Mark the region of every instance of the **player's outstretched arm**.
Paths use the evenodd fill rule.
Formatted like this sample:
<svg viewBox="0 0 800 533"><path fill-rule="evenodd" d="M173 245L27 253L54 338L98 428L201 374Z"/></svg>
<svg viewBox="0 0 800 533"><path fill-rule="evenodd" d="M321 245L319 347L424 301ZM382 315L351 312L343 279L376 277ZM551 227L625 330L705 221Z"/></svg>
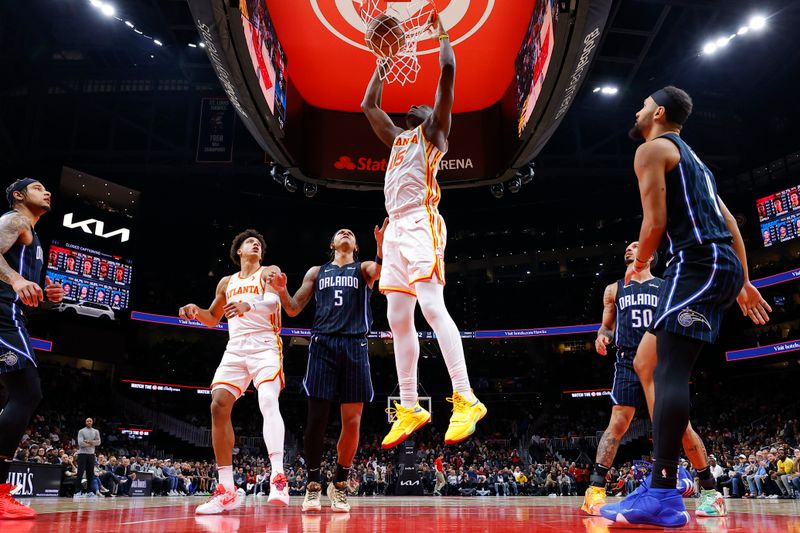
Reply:
<svg viewBox="0 0 800 533"><path fill-rule="evenodd" d="M597 353L604 356L607 355L607 346L614 341L614 330L616 318L616 307L615 303L617 288L617 284L613 283L608 285L604 291L602 323L598 330L595 345Z"/></svg>
<svg viewBox="0 0 800 533"><path fill-rule="evenodd" d="M432 20L432 25L435 37L440 43L440 75L433 112L424 126L425 134L440 150L445 151L447 147L447 139L450 133L452 109L454 100L454 91L456 68L455 55L447 33L442 24L438 14L434 13Z"/></svg>
<svg viewBox="0 0 800 533"><path fill-rule="evenodd" d="M35 307L44 299L44 294L41 288L37 283L27 280L9 266L3 255L14 245L30 225L30 221L23 215L15 211L0 218L0 281L4 282L11 286L22 302L29 307Z"/></svg>
<svg viewBox="0 0 800 533"><path fill-rule="evenodd" d="M403 132L403 129L395 125L386 112L381 109L383 82L380 76L380 70L377 66L368 86L363 100L361 106L362 110L366 116L373 130L383 143L390 147L392 146L397 135Z"/></svg>
<svg viewBox="0 0 800 533"><path fill-rule="evenodd" d="M737 301L744 316L748 316L755 324L764 324L769 321L769 317L768 313L773 311L761 295L757 288L753 286L750 280L745 246L735 218L730 212L727 207L718 195L717 199L726 222L726 226L733 236L733 241L732 246L743 267L744 275L744 283L739 295Z"/></svg>
<svg viewBox="0 0 800 533"><path fill-rule="evenodd" d="M289 294L286 285L287 279L286 275L282 273L276 274L270 274L267 279L268 284L273 288L280 298L282 307L288 316L293 317L299 314L309 302L313 296L315 286L319 273L320 267L316 266L309 269L306 274L300 287L293 297Z"/></svg>
<svg viewBox="0 0 800 533"><path fill-rule="evenodd" d="M380 277L382 265L376 261L367 261L362 264L362 273L368 285L372 287L374 284ZM383 245L384 235L389 223L389 217L385 218L381 227L375 226L374 230L374 234L377 246L376 258L382 261L383 253Z"/></svg>
<svg viewBox="0 0 800 533"><path fill-rule="evenodd" d="M224 313L224 308L226 301L225 290L229 280L229 275L220 280L216 289L215 297L208 309L203 309L194 304L187 304L179 309L179 317L190 320L196 320L208 327L215 327L220 321Z"/></svg>

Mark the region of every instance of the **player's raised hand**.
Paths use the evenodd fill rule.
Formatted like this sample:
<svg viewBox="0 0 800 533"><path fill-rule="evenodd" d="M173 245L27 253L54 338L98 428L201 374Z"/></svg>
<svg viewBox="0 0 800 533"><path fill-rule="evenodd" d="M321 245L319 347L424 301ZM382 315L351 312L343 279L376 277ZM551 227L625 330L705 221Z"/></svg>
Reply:
<svg viewBox="0 0 800 533"><path fill-rule="evenodd" d="M61 302L65 296L65 292L60 282L58 283L53 283L49 277L46 277L46 282L45 293L47 298L50 302L57 303Z"/></svg>
<svg viewBox="0 0 800 533"><path fill-rule="evenodd" d="M386 216L381 227L375 226L374 231L374 236L377 244L378 250L382 250L382 248L385 232L388 226L389 222L389 218Z"/></svg>
<svg viewBox="0 0 800 533"><path fill-rule="evenodd" d="M595 343L596 352L600 355L605 356L607 355L607 347L610 343L610 338L603 334L598 334Z"/></svg>
<svg viewBox="0 0 800 533"><path fill-rule="evenodd" d="M748 316L753 323L762 325L769 321L769 317L768 313L773 311L770 305L765 301L756 287L749 281L746 281L737 298L737 301L744 316Z"/></svg>
<svg viewBox="0 0 800 533"><path fill-rule="evenodd" d="M429 23L433 37L433 38L438 40L440 35L446 34L446 30L444 28L440 17L438 11L433 11L430 16Z"/></svg>
<svg viewBox="0 0 800 533"><path fill-rule="evenodd" d="M199 313L199 307L196 305L191 303L184 306L179 309L179 317L189 320L196 320Z"/></svg>
<svg viewBox="0 0 800 533"><path fill-rule="evenodd" d="M40 302L45 298L42 289L38 284L20 277L18 280L12 283L12 288L19 298L26 306L33 307L37 307Z"/></svg>
<svg viewBox="0 0 800 533"><path fill-rule="evenodd" d="M287 282L287 277L285 273L279 272L270 272L267 276L266 283L276 291L280 293L281 292L286 290Z"/></svg>

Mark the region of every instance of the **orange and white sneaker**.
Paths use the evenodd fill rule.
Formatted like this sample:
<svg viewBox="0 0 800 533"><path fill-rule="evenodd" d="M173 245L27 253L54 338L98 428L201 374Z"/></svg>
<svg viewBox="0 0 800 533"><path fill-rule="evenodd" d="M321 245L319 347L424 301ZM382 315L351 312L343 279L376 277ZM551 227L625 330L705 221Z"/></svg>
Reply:
<svg viewBox="0 0 800 533"><path fill-rule="evenodd" d="M586 491L584 501L580 510L589 515L596 516L601 516L600 511L601 507L606 504L606 491L604 487L589 486Z"/></svg>
<svg viewBox="0 0 800 533"><path fill-rule="evenodd" d="M394 408L386 408L386 412L392 416L393 424L389 432L383 440L382 445L382 449L390 449L406 440L413 432L430 422L431 418L430 412L422 408L418 402L413 407L409 408L403 407L400 403L394 402Z"/></svg>
<svg viewBox="0 0 800 533"><path fill-rule="evenodd" d="M277 505L289 506L288 480L284 473L277 473L270 482L270 490L268 498L268 504Z"/></svg>
<svg viewBox="0 0 800 533"><path fill-rule="evenodd" d="M211 515L221 513L239 508L243 502L243 498L239 495L237 491L232 491L226 490L222 484L218 484L216 489L207 502L196 507L196 514Z"/></svg>
<svg viewBox="0 0 800 533"><path fill-rule="evenodd" d="M36 513L33 509L22 504L15 499L12 494L15 489L14 485L7 483L5 484L0 484L0 520L25 519L31 519L36 517Z"/></svg>

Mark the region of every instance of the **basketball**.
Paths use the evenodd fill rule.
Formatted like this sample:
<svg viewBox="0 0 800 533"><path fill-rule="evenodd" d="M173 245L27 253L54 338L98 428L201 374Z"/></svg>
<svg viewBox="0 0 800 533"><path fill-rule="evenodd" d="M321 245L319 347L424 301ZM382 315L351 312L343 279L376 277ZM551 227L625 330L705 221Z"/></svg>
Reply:
<svg viewBox="0 0 800 533"><path fill-rule="evenodd" d="M395 56L405 45L406 41L405 32L400 22L395 18L385 14L381 14L372 19L365 34L365 39L371 51L378 56L384 58L390 58Z"/></svg>

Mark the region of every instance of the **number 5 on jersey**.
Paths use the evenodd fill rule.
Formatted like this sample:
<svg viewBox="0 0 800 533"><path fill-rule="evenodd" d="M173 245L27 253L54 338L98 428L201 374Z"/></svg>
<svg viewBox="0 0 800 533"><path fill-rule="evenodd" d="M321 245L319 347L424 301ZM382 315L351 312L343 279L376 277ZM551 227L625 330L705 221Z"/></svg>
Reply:
<svg viewBox="0 0 800 533"><path fill-rule="evenodd" d="M337 306L342 306L343 304L342 290L340 289L336 289L334 293L334 305Z"/></svg>
<svg viewBox="0 0 800 533"><path fill-rule="evenodd" d="M408 149L399 150L395 152L389 163L388 168L387 166L387 171L397 167L403 163L407 150Z"/></svg>

